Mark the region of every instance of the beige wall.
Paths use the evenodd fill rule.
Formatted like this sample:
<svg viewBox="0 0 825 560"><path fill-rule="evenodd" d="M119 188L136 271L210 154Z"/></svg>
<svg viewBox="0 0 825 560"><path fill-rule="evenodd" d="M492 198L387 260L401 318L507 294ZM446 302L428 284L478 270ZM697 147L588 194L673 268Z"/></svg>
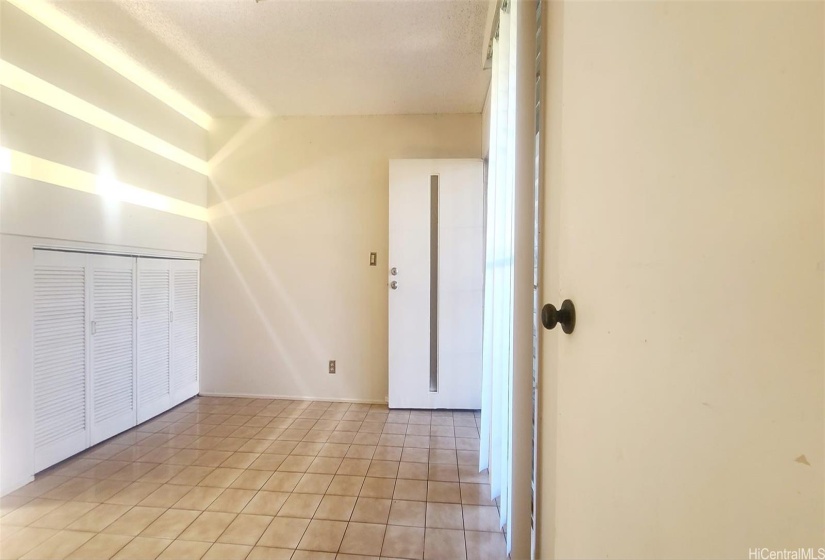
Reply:
<svg viewBox="0 0 825 560"><path fill-rule="evenodd" d="M557 303L568 296L577 303L576 333L543 332L540 511L541 558L746 558L751 547L788 548L825 546L823 395L823 51L823 3L756 2L548 2L547 6L547 66L543 300Z"/></svg>
<svg viewBox="0 0 825 560"><path fill-rule="evenodd" d="M47 247L199 258L206 250L206 222L138 205L134 205L26 177L3 173L0 194L0 496L30 481L34 471L34 438L32 381L33 247ZM200 206L206 203L206 176L163 157L10 88L0 86L0 147L97 176L113 178L138 188ZM3 60L197 157L206 157L206 131L8 2L0 2L0 48ZM67 176L63 173L52 179L58 183ZM0 168L9 163L0 157Z"/></svg>
<svg viewBox="0 0 825 560"><path fill-rule="evenodd" d="M438 116L399 116L292 118L260 120L218 119L211 135L212 172L210 192L209 254L202 263L202 393L212 393L384 401L387 394L388 159L393 158L478 158L481 150L481 115L442 115ZM327 374L327 361L337 359L337 375ZM369 267L369 252L378 252L378 266Z"/></svg>

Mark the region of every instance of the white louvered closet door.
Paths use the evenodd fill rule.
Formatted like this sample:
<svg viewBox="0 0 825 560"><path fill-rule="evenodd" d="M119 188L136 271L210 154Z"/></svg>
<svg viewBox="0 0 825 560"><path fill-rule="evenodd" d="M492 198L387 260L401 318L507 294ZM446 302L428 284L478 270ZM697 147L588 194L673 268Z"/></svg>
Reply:
<svg viewBox="0 0 825 560"><path fill-rule="evenodd" d="M37 250L34 256L33 378L34 384L35 471L39 471L85 449L88 443L87 390L87 285L86 255Z"/></svg>
<svg viewBox="0 0 825 560"><path fill-rule="evenodd" d="M168 409L171 405L171 362L170 358L171 344L171 261L166 259L137 258L138 278L137 295L137 422L142 422Z"/></svg>
<svg viewBox="0 0 825 560"><path fill-rule="evenodd" d="M198 394L199 384L199 261L178 260L172 261L172 406Z"/></svg>
<svg viewBox="0 0 825 560"><path fill-rule="evenodd" d="M88 255L91 287L91 343L90 347L91 405L91 445L98 443L136 424L134 331L135 259L130 257Z"/></svg>

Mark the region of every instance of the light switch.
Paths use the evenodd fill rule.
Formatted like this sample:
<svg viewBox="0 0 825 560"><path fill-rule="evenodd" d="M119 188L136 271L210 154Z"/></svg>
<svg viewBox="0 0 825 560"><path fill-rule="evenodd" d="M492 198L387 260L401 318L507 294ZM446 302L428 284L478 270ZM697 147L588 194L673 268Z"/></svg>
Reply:
<svg viewBox="0 0 825 560"><path fill-rule="evenodd" d="M376 266L377 264L377 253L375 252L371 252L370 255L370 266Z"/></svg>

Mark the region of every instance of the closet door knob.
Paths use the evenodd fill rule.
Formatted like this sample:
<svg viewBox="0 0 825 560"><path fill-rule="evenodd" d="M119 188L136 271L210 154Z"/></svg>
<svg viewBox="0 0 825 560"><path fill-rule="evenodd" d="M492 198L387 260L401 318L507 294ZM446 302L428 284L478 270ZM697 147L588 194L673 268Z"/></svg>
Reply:
<svg viewBox="0 0 825 560"><path fill-rule="evenodd" d="M566 298L558 310L553 304L545 304L542 309L541 316L542 325L548 330L552 330L557 324L561 324L563 332L567 334L572 333L575 327L576 317L574 303L570 300Z"/></svg>

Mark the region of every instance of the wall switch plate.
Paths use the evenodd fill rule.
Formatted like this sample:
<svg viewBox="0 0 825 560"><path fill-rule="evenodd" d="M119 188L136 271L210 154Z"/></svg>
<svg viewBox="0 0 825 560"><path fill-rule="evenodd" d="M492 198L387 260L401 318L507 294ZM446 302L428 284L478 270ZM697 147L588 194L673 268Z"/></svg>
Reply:
<svg viewBox="0 0 825 560"><path fill-rule="evenodd" d="M370 255L370 266L376 266L377 264L377 253L375 252L371 252Z"/></svg>
<svg viewBox="0 0 825 560"><path fill-rule="evenodd" d="M330 360L329 363L329 374L335 374L336 372L336 361L334 360Z"/></svg>

